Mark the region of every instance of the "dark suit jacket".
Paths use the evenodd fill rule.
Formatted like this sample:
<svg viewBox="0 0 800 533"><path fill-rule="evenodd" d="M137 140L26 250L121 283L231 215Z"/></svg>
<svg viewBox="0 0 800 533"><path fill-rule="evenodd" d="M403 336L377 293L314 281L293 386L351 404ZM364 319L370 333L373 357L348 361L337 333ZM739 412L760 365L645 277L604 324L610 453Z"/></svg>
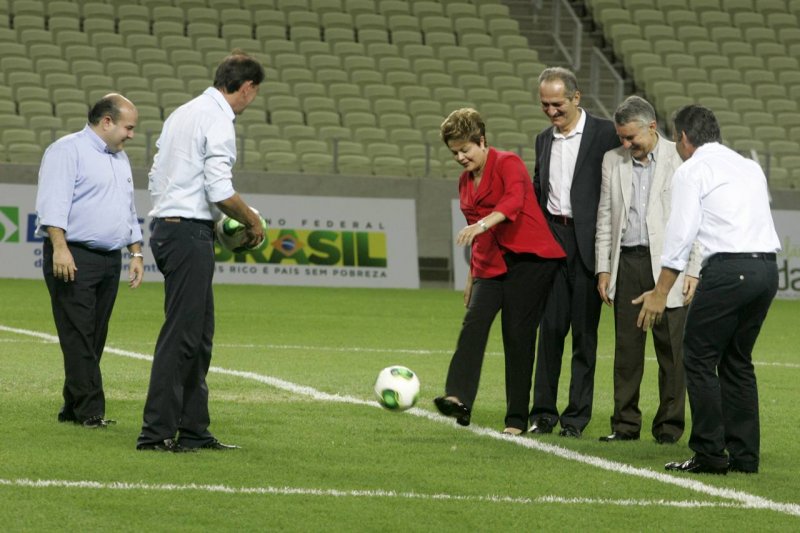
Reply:
<svg viewBox="0 0 800 533"><path fill-rule="evenodd" d="M612 121L596 117L586 112L587 116L578 154L570 194L577 245L582 263L591 272L595 271L595 240L597 215L602 177L602 163L605 152L621 145ZM549 174L550 159L554 127L550 126L538 135L535 142L536 158L533 181L535 192L543 212L547 214L547 206L550 189Z"/></svg>

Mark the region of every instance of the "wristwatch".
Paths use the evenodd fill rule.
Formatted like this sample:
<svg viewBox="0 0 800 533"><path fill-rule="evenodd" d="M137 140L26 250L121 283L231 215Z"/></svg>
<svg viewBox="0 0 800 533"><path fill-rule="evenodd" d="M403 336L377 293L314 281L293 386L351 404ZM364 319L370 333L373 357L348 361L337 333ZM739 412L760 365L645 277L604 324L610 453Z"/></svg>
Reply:
<svg viewBox="0 0 800 533"><path fill-rule="evenodd" d="M139 252L134 252L130 253L130 255L133 259L135 257L142 258L143 260L144 256L143 253Z"/></svg>
<svg viewBox="0 0 800 533"><path fill-rule="evenodd" d="M485 221L484 220L480 220L479 219L478 224L482 229L484 232L488 230L489 229Z"/></svg>

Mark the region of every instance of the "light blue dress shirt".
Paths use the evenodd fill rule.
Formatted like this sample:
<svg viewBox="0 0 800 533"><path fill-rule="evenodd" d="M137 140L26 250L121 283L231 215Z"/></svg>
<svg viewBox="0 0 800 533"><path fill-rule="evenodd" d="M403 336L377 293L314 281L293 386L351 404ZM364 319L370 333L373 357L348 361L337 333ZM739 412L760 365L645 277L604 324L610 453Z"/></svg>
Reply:
<svg viewBox="0 0 800 533"><path fill-rule="evenodd" d="M47 237L47 225L64 229L67 242L80 243L90 248L109 251L120 249L130 244L142 241L142 234L134 204L134 189L130 164L124 151L113 153L108 150L106 144L88 125L83 130L61 138L48 147L44 154L40 168L36 204L38 236Z"/></svg>
<svg viewBox="0 0 800 533"><path fill-rule="evenodd" d="M621 246L649 246L649 239L646 216L651 186L656 164L655 152L651 152L647 155L649 163L645 165L636 159L632 159L632 175L631 198L626 227L622 237Z"/></svg>
<svg viewBox="0 0 800 533"><path fill-rule="evenodd" d="M217 220L221 215L215 203L229 198L235 194L232 182L232 168L236 160L236 135L233 121L236 115L219 90L209 87L205 92L172 112L165 122L157 144L158 151L149 175L149 185L153 206L150 215L154 217L180 217L204 220Z"/></svg>

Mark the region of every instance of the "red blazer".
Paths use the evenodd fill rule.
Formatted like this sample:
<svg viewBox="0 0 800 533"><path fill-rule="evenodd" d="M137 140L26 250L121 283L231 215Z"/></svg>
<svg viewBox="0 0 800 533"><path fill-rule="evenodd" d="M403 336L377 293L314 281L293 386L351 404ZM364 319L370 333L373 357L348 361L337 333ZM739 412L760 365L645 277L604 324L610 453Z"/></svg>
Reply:
<svg viewBox="0 0 800 533"><path fill-rule="evenodd" d="M496 211L503 213L507 220L478 235L472 242L471 265L472 276L476 278L489 278L504 274L507 269L502 256L507 252L534 254L543 258L565 258L565 253L553 236L539 206L529 175L522 160L514 153L489 148L479 187L475 190L471 173L465 172L461 174L459 181L460 207L469 225Z"/></svg>

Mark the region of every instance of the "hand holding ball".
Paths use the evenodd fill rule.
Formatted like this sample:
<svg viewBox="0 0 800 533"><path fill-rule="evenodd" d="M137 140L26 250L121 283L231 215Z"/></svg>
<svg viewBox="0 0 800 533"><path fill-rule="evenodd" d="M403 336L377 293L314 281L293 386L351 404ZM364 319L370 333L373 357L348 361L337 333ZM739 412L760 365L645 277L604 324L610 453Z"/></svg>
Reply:
<svg viewBox="0 0 800 533"><path fill-rule="evenodd" d="M258 216L265 238L260 242L254 246L247 246L249 236L245 225L234 219L226 215L216 223L215 228L216 238L222 247L232 252L237 253L260 248L266 239L267 225L265 219L261 216L257 210L251 207L251 208Z"/></svg>

